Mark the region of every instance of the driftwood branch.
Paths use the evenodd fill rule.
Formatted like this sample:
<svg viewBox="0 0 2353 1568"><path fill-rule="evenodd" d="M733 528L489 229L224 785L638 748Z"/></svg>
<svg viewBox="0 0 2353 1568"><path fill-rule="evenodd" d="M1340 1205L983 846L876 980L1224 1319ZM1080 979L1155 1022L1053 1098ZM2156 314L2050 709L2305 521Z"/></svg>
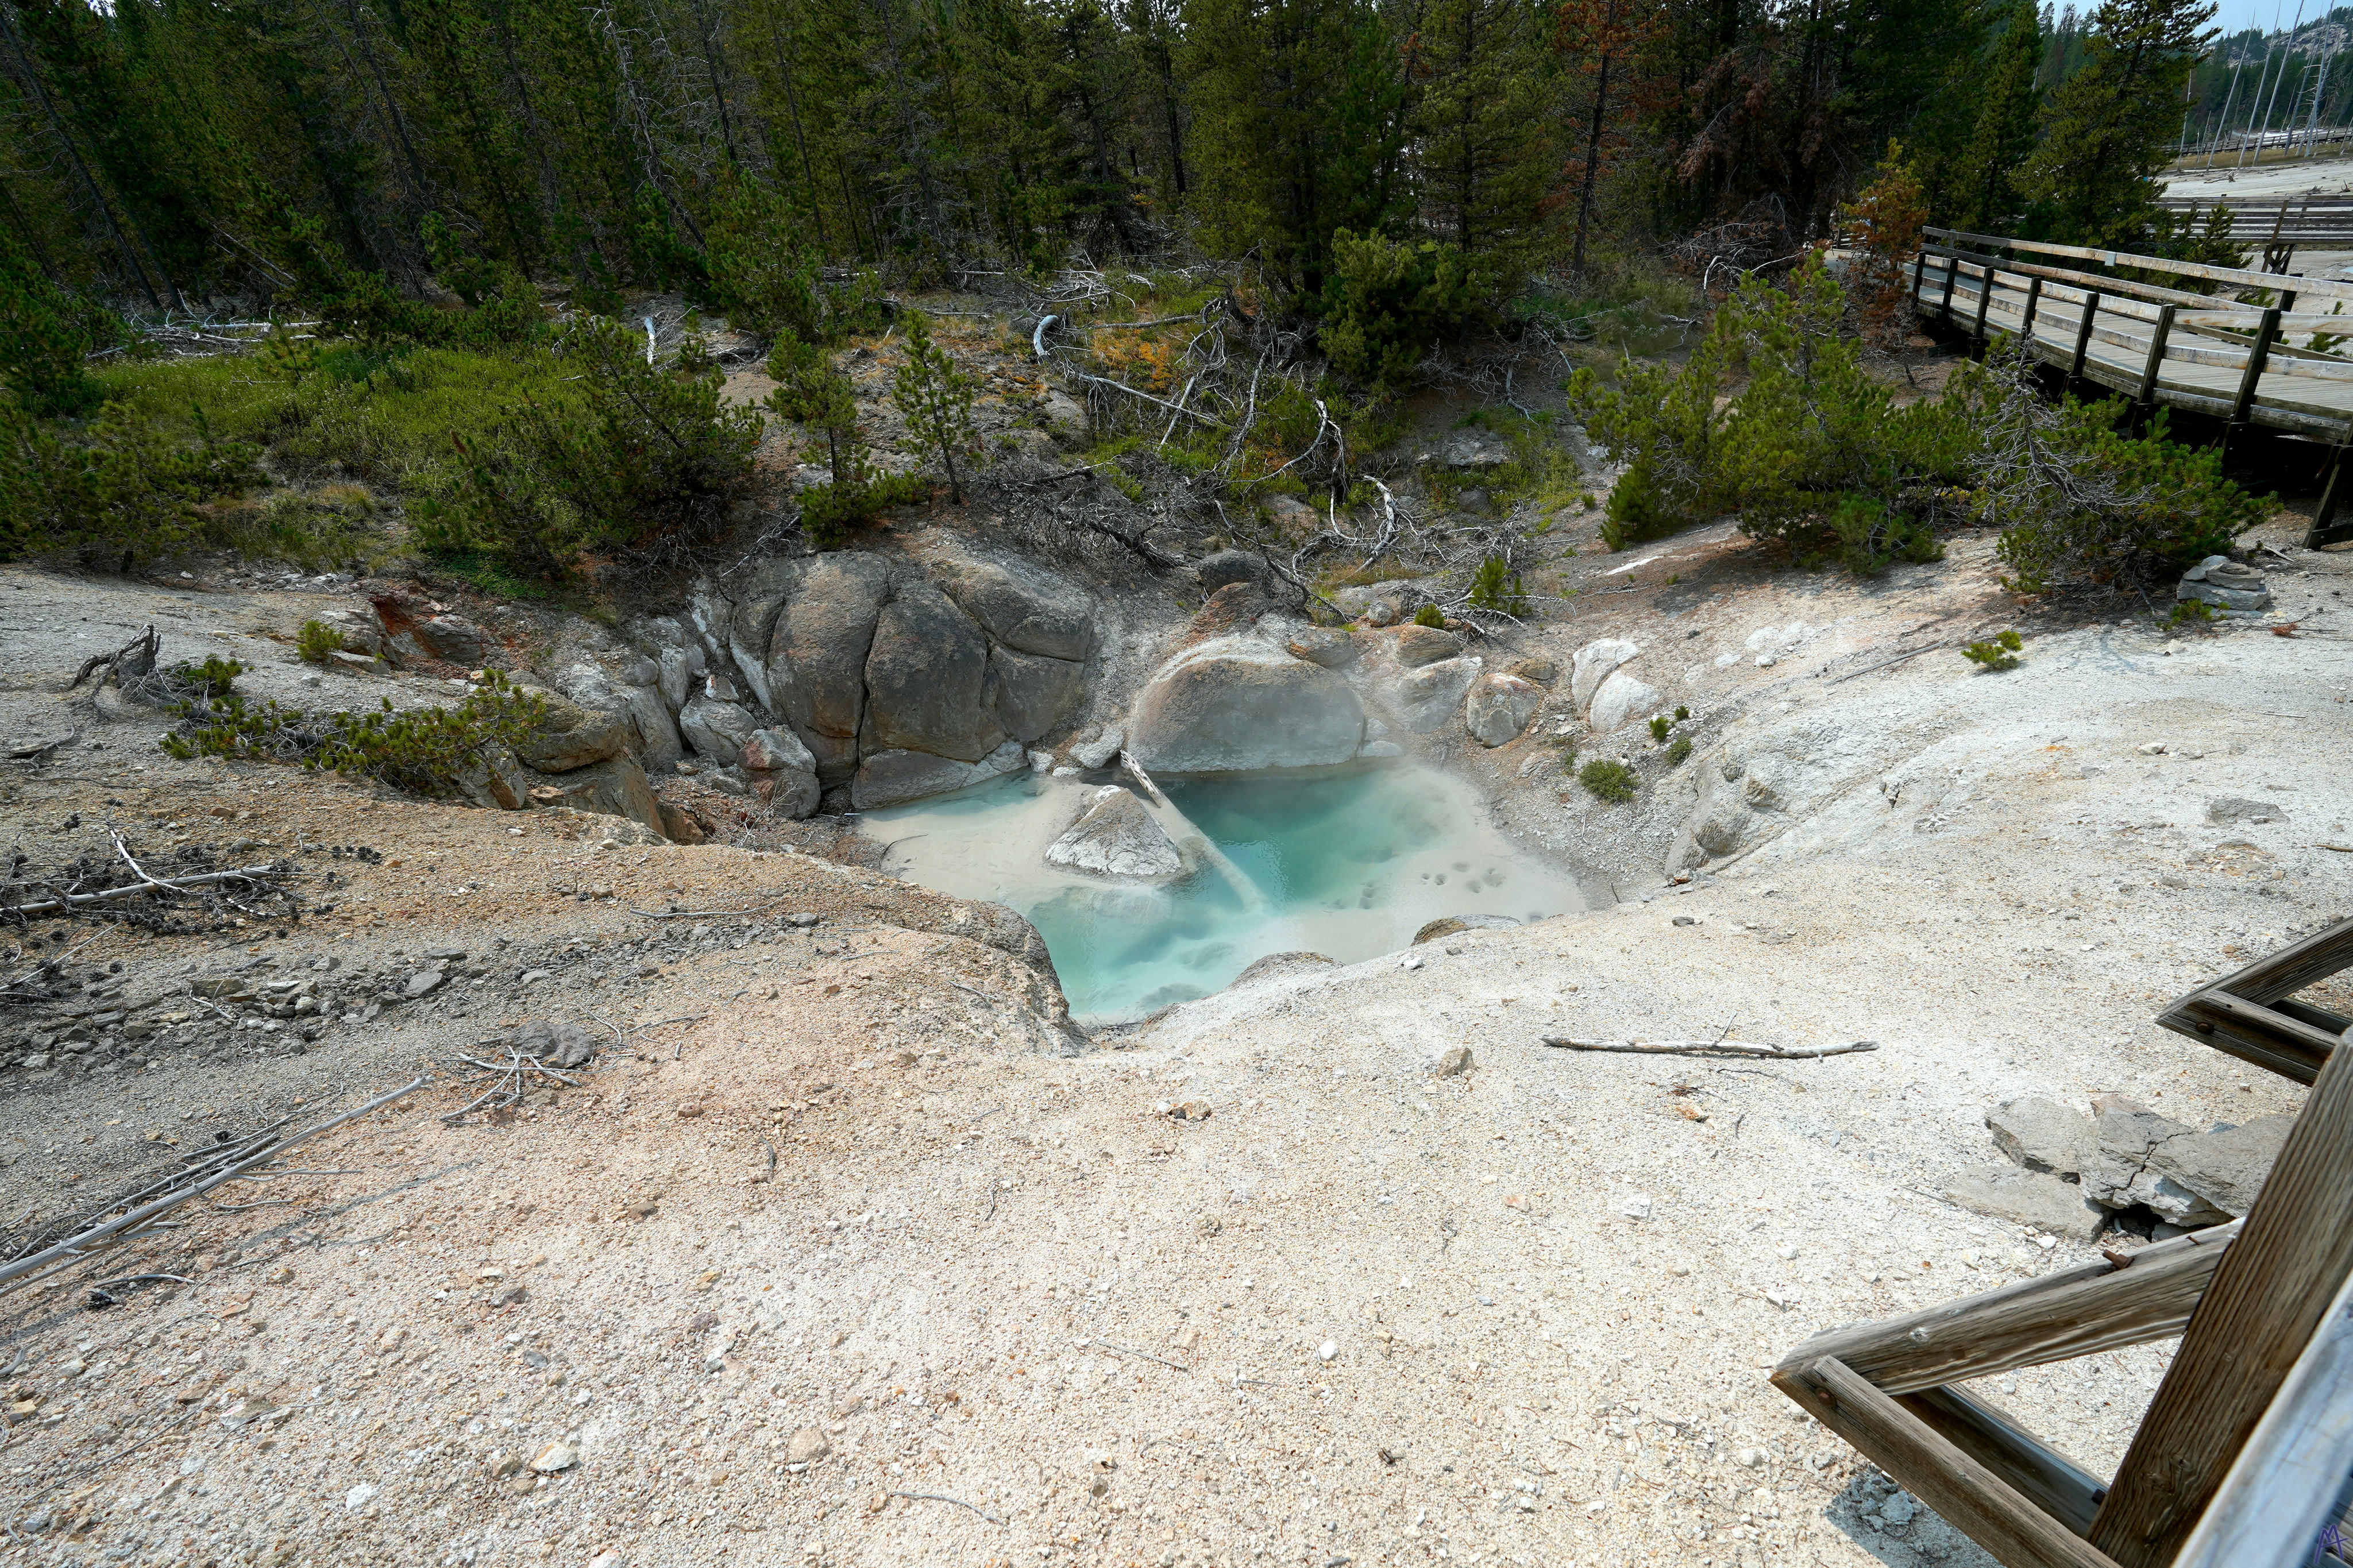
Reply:
<svg viewBox="0 0 2353 1568"><path fill-rule="evenodd" d="M271 866L263 865L167 880L153 879L88 894L63 894L25 904L1 907L8 913L26 916L62 913L76 908L159 891L181 892L229 881L269 879L275 873Z"/></svg>
<svg viewBox="0 0 2353 1568"><path fill-rule="evenodd" d="M1549 1047L1599 1052L1734 1057L1746 1058L1805 1059L1878 1050L1877 1041L1866 1041L1810 1048L1787 1048L1774 1046L1693 1041L1643 1041L1588 1039L1546 1036L1539 1043Z"/></svg>
<svg viewBox="0 0 2353 1568"><path fill-rule="evenodd" d="M427 1080L421 1076L402 1088L378 1097L348 1112L287 1137L268 1142L265 1148L223 1165L190 1183L26 1257L0 1265L0 1291L9 1289L60 1261L75 1261L95 1250L146 1234L164 1213L279 1158L296 1144L385 1106L422 1087Z"/></svg>

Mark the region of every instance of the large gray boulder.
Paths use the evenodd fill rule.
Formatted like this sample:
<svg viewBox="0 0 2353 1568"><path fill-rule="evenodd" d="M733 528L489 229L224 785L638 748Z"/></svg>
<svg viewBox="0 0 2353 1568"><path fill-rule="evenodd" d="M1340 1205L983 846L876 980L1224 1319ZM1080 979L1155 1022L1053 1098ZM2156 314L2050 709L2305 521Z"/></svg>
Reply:
<svg viewBox="0 0 2353 1568"><path fill-rule="evenodd" d="M1006 742L1007 732L995 715L987 643L976 626L937 589L918 582L899 587L881 610L864 673L868 705L860 735L861 755L894 749L916 751L966 763L978 762Z"/></svg>
<svg viewBox="0 0 2353 1568"><path fill-rule="evenodd" d="M1170 881L1186 874L1187 866L1181 854L1135 794L1115 785L1098 790L1082 814L1044 853L1049 865L1088 874L1152 883Z"/></svg>
<svg viewBox="0 0 2353 1568"><path fill-rule="evenodd" d="M1415 733L1430 733L1444 725L1452 716L1470 688L1482 672L1482 660L1475 656L1464 656L1423 665L1388 683L1385 695L1399 721Z"/></svg>
<svg viewBox="0 0 2353 1568"><path fill-rule="evenodd" d="M1580 712L1586 709L1602 682L1612 672L1639 655L1641 650L1637 645L1625 639L1603 638L1588 644L1574 655L1571 663L1571 699L1573 707Z"/></svg>
<svg viewBox="0 0 2353 1568"><path fill-rule="evenodd" d="M562 796L552 804L600 814L625 817L661 836L666 836L661 804L641 767L631 757L620 756L570 771L555 785Z"/></svg>
<svg viewBox="0 0 2353 1568"><path fill-rule="evenodd" d="M1543 689L1533 682L1512 675L1494 672L1482 675L1472 683L1465 703L1465 725L1472 736L1488 748L1501 746L1519 737L1544 700Z"/></svg>
<svg viewBox="0 0 2353 1568"><path fill-rule="evenodd" d="M585 706L553 695L547 700L544 719L536 731L515 746L515 752L525 764L544 773L564 773L592 765L626 753L631 735L623 719L614 712Z"/></svg>
<svg viewBox="0 0 2353 1568"><path fill-rule="evenodd" d="M1026 755L1020 742L1009 740L977 763L965 763L924 752L904 750L885 750L867 754L860 763L851 784L852 805L858 810L871 810L972 787L1026 767Z"/></svg>
<svg viewBox="0 0 2353 1568"><path fill-rule="evenodd" d="M1077 710L1083 694L1085 665L1071 660L1023 653L1001 646L991 648L988 660L997 689L997 715L1007 731L1026 743L1060 730Z"/></svg>
<svg viewBox="0 0 2353 1568"><path fill-rule="evenodd" d="M1647 717L1660 707L1662 700L1657 689L1621 668L1611 672L1597 688L1587 715L1592 729L1598 735L1616 729L1633 719Z"/></svg>
<svg viewBox="0 0 2353 1568"><path fill-rule="evenodd" d="M1088 595L1026 563L959 558L937 568L938 586L996 642L1018 652L1065 660L1085 660L1094 645L1094 604Z"/></svg>
<svg viewBox="0 0 2353 1568"><path fill-rule="evenodd" d="M889 584L888 565L878 558L853 552L828 552L798 562L771 630L765 668L773 708L791 724L817 758L820 777L829 784L847 781L858 766L858 739L864 716L868 657Z"/></svg>
<svg viewBox="0 0 2353 1568"><path fill-rule="evenodd" d="M1363 740L1364 716L1361 701L1342 677L1253 636L1239 633L1211 637L1181 651L1157 669L1134 700L1127 725L1128 749L1147 770L1175 773L1203 773L1334 765L1352 759Z"/></svg>

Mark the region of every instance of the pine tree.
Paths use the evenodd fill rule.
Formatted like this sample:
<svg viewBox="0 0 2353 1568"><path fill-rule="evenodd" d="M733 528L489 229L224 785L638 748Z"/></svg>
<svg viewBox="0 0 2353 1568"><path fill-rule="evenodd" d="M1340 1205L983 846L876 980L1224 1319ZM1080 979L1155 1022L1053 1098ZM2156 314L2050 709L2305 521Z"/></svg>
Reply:
<svg viewBox="0 0 2353 1568"><path fill-rule="evenodd" d="M913 435L938 452L950 482L952 501L961 506L963 498L955 461L958 451L970 451L976 443L971 416L973 384L956 366L952 356L932 340L927 318L917 309L907 313L908 342L904 360L895 378L892 398Z"/></svg>
<svg viewBox="0 0 2353 1568"><path fill-rule="evenodd" d="M1419 82L1413 121L1426 226L1498 274L1530 258L1537 242L1537 210L1556 160L1547 128L1552 120L1547 64L1525 6L1517 0L1434 0L1407 49L1408 67Z"/></svg>
<svg viewBox="0 0 2353 1568"><path fill-rule="evenodd" d="M767 397L765 405L781 417L823 432L828 444L829 470L836 486L855 485L863 476L863 449L857 424L857 409L852 384L833 364L823 348L786 328L777 332L767 364L769 375L779 384Z"/></svg>
<svg viewBox="0 0 2353 1568"><path fill-rule="evenodd" d="M2084 67L2062 84L2041 114L2041 144L2017 174L2017 187L2035 204L2042 226L2053 237L2081 244L2130 246L2139 242L2150 220L2158 186L2152 177L2170 161L2179 127L2181 91L2200 55L2215 36L2204 28L2216 12L2211 0L2105 0L2093 16Z"/></svg>
<svg viewBox="0 0 2353 1568"><path fill-rule="evenodd" d="M1961 228L1985 232L2000 228L2018 209L2015 174L2034 150L2037 114L2042 99L2036 81L2044 48L2034 0L2020 0L2011 9L1983 77L1982 106L1957 175L1952 209L1953 221Z"/></svg>

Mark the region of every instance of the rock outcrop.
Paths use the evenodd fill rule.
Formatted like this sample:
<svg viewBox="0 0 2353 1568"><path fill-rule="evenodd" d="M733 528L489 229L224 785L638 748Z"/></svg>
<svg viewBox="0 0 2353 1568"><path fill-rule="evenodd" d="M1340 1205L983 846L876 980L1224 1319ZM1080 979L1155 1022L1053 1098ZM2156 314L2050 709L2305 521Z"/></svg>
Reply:
<svg viewBox="0 0 2353 1568"><path fill-rule="evenodd" d="M1188 868L1183 857L1139 798L1126 789L1114 785L1097 790L1078 819L1047 848L1044 858L1050 865L1091 875L1150 883L1168 882L1186 875Z"/></svg>
<svg viewBox="0 0 2353 1568"><path fill-rule="evenodd" d="M1128 750L1153 773L1207 773L1329 766L1351 761L1364 742L1365 715L1360 699L1341 676L1250 633L1238 632L1210 637L1182 650L1156 671L1134 700L1127 724Z"/></svg>
<svg viewBox="0 0 2353 1568"><path fill-rule="evenodd" d="M1466 728L1473 738L1488 747L1501 746L1520 736L1541 705L1545 693L1534 681L1497 671L1481 676L1471 687L1464 711Z"/></svg>

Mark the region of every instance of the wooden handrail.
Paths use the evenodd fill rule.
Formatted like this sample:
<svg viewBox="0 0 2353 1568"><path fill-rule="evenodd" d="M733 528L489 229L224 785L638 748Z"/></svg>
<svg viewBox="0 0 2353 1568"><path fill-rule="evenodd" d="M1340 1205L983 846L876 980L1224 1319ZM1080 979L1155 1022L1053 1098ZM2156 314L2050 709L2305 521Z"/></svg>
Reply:
<svg viewBox="0 0 2353 1568"><path fill-rule="evenodd" d="M2294 278L2250 269L2221 268L2112 250L1984 235L1954 229L1926 228L1923 235L1957 245L1970 244L2092 260L2106 265L2198 278L2238 287L2277 290L2291 285L2296 293L2353 301L2353 284L2299 276Z"/></svg>

